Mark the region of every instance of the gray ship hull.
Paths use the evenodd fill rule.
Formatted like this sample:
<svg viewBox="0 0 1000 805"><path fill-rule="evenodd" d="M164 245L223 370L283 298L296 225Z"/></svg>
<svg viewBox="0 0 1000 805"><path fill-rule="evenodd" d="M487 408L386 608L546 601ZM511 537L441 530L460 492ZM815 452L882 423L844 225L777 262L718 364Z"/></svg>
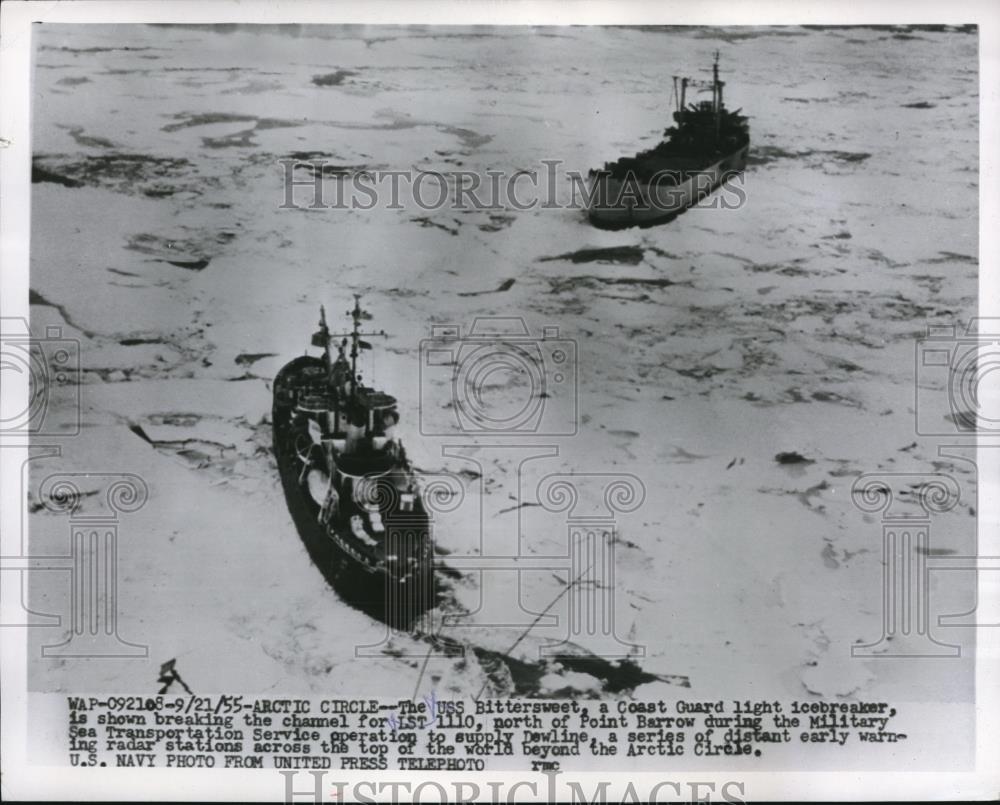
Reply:
<svg viewBox="0 0 1000 805"><path fill-rule="evenodd" d="M743 171L746 166L749 143L738 150L699 170L685 173L677 182L671 180L669 171L662 171L659 180L644 181L634 177L621 179L615 178L607 171L591 171L589 175L587 215L591 223L601 228L624 228L632 226L648 226L668 221L705 198L726 180Z"/></svg>

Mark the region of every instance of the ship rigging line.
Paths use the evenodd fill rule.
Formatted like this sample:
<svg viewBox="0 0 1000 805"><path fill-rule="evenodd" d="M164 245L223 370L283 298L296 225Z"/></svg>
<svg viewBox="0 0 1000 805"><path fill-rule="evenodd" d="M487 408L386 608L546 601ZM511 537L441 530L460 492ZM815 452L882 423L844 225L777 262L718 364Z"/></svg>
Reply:
<svg viewBox="0 0 1000 805"><path fill-rule="evenodd" d="M510 647L504 652L503 657L507 657L520 643L527 635L558 601L571 589L579 584L586 574L590 571L593 566L593 561L580 574L557 595L524 631ZM478 702L489 683L485 682L473 700Z"/></svg>
<svg viewBox="0 0 1000 805"><path fill-rule="evenodd" d="M506 651L502 656L507 657L558 601L571 589L580 583L580 582L593 566L593 561L546 606L544 610L537 615L535 619ZM414 690L413 700L416 700L434 646L432 645L425 656ZM484 683L474 700L478 702L488 683Z"/></svg>

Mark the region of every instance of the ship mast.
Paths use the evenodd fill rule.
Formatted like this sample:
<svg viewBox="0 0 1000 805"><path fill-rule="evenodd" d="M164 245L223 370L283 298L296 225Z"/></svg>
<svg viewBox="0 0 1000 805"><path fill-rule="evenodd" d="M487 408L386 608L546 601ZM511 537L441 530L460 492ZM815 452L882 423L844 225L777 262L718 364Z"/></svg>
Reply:
<svg viewBox="0 0 1000 805"><path fill-rule="evenodd" d="M335 337L345 336L351 338L351 393L354 394L357 390L358 383L357 358L362 350L372 350L372 344L362 340L362 336L369 337L386 336L385 331L371 332L360 332L360 325L362 320L371 318L370 314L360 308L360 294L354 294L355 302L354 309L346 314L352 316L353 326L351 333L339 334Z"/></svg>
<svg viewBox="0 0 1000 805"><path fill-rule="evenodd" d="M723 103L722 96L724 83L719 81L719 74L718 70L719 58L719 51L717 50L715 54L715 59L713 65L713 106L715 129L715 137L718 141L720 130L721 112Z"/></svg>
<svg viewBox="0 0 1000 805"><path fill-rule="evenodd" d="M320 313L319 328L312 336L312 345L318 347L322 347L324 351L324 360L329 370L331 364L330 357L330 332L327 325L325 311L325 307L321 305Z"/></svg>

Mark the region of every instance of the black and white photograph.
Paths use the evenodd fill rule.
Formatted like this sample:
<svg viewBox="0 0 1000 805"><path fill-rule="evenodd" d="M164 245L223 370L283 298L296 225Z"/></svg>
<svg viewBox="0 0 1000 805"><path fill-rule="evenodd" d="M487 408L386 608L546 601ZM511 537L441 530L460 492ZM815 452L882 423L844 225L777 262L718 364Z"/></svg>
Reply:
<svg viewBox="0 0 1000 805"><path fill-rule="evenodd" d="M386 4L369 18L357 5L74 3L14 4L5 19L3 159L3 589L5 797L307 801L714 801L995 797L995 729L982 721L995 703L998 611L996 472L999 315L991 278L998 191L992 182L998 21L985 5L878 4L867 19L795 17L788 3L697 18L647 4L452 4ZM917 771L934 779L877 789L882 776Z"/></svg>

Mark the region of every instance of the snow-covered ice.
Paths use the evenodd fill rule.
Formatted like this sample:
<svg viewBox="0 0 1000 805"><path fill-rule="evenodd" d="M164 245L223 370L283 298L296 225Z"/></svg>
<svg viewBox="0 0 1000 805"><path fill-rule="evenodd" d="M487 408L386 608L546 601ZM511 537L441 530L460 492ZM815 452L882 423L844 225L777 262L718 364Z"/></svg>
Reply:
<svg viewBox="0 0 1000 805"><path fill-rule="evenodd" d="M150 503L121 522L119 632L150 649L148 660L42 659L32 650L30 683L37 691L152 692L160 664L170 658L195 692L411 696L416 685L456 694L669 695L772 697L858 697L888 701L972 701L971 636L963 631L964 659L920 664L851 658L851 644L874 642L881 632L882 531L879 519L851 504L851 485L863 472L949 472L963 484L963 504L933 521L934 550L972 553L975 533L973 466L937 455L935 443L914 433L914 341L931 324L962 324L977 312L978 38L968 32L855 29L421 29L35 25L31 289L33 330L54 324L81 343L82 431L63 441L63 458L34 461L33 478L58 471L136 472L150 486ZM538 658L559 631L540 626L509 651L522 630L477 621L480 575L461 571L442 577L447 602L439 614L473 623L444 633L471 649L462 656L413 659L427 649L419 639L395 634L380 657L356 659L355 645L380 645L387 627L340 598L310 561L287 512L270 447L270 381L282 364L307 348L322 302L336 322L357 292L388 336L364 372L400 399L406 447L418 468L464 472L468 505L435 525L443 561L481 549L480 522L466 510L488 511L487 536L517 534L524 556L565 553L566 523L532 504L532 489L549 473L630 473L642 480L646 501L616 525L616 626L619 637L646 648L630 678ZM750 115L752 150L741 210L693 209L666 227L615 232L593 230L578 210L283 210L281 157L322 157L346 169L529 170L552 158L579 172L650 144L667 122L671 75L704 69L720 49L728 104ZM480 467L440 451L449 439L420 436L420 399L438 400L423 416L448 420L449 384L436 377L420 389L419 346L433 325L496 315L523 316L534 334L552 324L578 347L579 434L559 441L559 455L526 463L480 446ZM522 574L523 618L543 611L569 581L559 570ZM66 551L66 518L39 509L29 516L33 552ZM31 586L30 609L57 613L67 606L64 579L54 574ZM934 610L961 613L974 604L955 579L934 578ZM59 642L56 630L33 630L33 644ZM57 395L51 417L73 417Z"/></svg>

